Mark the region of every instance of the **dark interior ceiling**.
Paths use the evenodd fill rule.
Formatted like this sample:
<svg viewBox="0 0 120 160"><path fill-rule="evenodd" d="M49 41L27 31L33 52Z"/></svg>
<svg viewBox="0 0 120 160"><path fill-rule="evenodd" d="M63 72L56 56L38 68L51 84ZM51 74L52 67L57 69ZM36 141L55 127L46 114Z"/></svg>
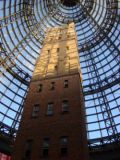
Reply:
<svg viewBox="0 0 120 160"><path fill-rule="evenodd" d="M101 145L114 142L119 141L120 125L120 8L120 1L116 0L80 0L76 1L70 0L27 0L0 0L0 57L1 64L0 69L0 120L1 132L15 136L17 130L19 125L23 109L24 101L29 87L29 83L33 72L36 61L40 53L44 39L45 32L48 27L59 26L70 22L74 22L78 39L78 49L83 79L83 92L85 100L86 114L86 123L88 136L89 146ZM73 86L74 88L74 81Z"/></svg>

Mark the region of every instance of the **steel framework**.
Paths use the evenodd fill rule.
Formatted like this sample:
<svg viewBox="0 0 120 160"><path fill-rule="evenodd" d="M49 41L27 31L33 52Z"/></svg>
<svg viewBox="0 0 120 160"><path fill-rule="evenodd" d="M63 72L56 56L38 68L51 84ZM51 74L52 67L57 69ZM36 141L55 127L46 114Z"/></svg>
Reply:
<svg viewBox="0 0 120 160"><path fill-rule="evenodd" d="M120 8L120 0L85 0L69 1L69 5L66 0L1 0L0 3L0 78L0 128L1 132L9 135L15 136L21 117L24 102L32 75L36 61L43 43L45 31L49 27L57 26L71 22L75 23L78 40L78 48L83 78L83 91L85 99L86 111L86 115L87 123L86 121L88 136L88 143L90 148L97 146L102 146L109 143L120 142Z"/></svg>

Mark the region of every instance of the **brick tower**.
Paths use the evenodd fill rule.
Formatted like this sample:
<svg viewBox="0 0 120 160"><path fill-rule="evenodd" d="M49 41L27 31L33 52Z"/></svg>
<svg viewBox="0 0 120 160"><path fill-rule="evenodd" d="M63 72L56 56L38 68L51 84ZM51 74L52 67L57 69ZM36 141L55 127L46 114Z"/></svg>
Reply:
<svg viewBox="0 0 120 160"><path fill-rule="evenodd" d="M88 160L88 153L86 132L85 121L85 117L84 100L82 90L82 81L77 48L77 41L74 23L70 23L69 25L65 25L61 27L57 27L47 30L45 39L41 53L39 58L37 61L36 67L31 81L30 86L26 100L24 106L24 110L20 126L16 140L13 155L13 160L60 160Z"/></svg>

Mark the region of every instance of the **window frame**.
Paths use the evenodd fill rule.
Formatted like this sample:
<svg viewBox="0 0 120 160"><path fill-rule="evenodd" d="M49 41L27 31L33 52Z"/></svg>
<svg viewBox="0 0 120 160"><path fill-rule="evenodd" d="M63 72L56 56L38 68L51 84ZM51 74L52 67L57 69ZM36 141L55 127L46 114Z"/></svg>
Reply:
<svg viewBox="0 0 120 160"><path fill-rule="evenodd" d="M25 158L30 159L31 159L31 157L33 145L34 140L30 138L31 139L27 139L25 143L25 147L24 158L27 159Z"/></svg>
<svg viewBox="0 0 120 160"><path fill-rule="evenodd" d="M67 156L68 154L68 149L69 137L67 136L61 136L60 139L60 153L61 157ZM65 139L68 141L64 142L64 140Z"/></svg>
<svg viewBox="0 0 120 160"><path fill-rule="evenodd" d="M49 151L50 143L50 139L51 138L47 137L43 139L43 154L42 152L43 156L44 157L48 157L49 155ZM46 146L46 144L47 144L47 145Z"/></svg>
<svg viewBox="0 0 120 160"><path fill-rule="evenodd" d="M50 83L50 90L55 90L55 82L54 81Z"/></svg>
<svg viewBox="0 0 120 160"><path fill-rule="evenodd" d="M43 84L39 84L39 87L38 92L42 92L43 88Z"/></svg>
<svg viewBox="0 0 120 160"><path fill-rule="evenodd" d="M68 113L69 111L69 102L66 98L66 100L63 100L62 103L62 113ZM67 102L67 103L66 104L66 102Z"/></svg>
<svg viewBox="0 0 120 160"><path fill-rule="evenodd" d="M54 113L53 109L54 105L54 103L53 102L49 102L47 105L47 110L46 115L48 116L52 116ZM50 106L51 108L52 109L49 108Z"/></svg>
<svg viewBox="0 0 120 160"><path fill-rule="evenodd" d="M68 80L64 80L64 88L68 88L68 83L69 81Z"/></svg>
<svg viewBox="0 0 120 160"><path fill-rule="evenodd" d="M61 136L60 139L60 145L63 146L68 146L68 141L69 137L67 136ZM66 142L64 141L67 140Z"/></svg>
<svg viewBox="0 0 120 160"><path fill-rule="evenodd" d="M39 117L40 105L41 104L34 104L33 109L32 107L32 111L31 118L38 118Z"/></svg>

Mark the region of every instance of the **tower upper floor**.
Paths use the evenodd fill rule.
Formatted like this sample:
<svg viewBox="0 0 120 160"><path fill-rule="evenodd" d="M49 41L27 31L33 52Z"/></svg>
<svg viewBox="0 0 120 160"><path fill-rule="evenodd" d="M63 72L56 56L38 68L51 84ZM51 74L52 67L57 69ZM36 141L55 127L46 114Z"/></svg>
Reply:
<svg viewBox="0 0 120 160"><path fill-rule="evenodd" d="M46 78L50 78L55 77L68 75L72 74L77 73L79 72L81 76L79 59L78 52L77 42L77 38L75 30L74 23L70 23L70 24L60 27L48 28L46 32L45 38L42 50L41 51L40 57L38 58L35 70L33 75L33 79L38 80Z"/></svg>

